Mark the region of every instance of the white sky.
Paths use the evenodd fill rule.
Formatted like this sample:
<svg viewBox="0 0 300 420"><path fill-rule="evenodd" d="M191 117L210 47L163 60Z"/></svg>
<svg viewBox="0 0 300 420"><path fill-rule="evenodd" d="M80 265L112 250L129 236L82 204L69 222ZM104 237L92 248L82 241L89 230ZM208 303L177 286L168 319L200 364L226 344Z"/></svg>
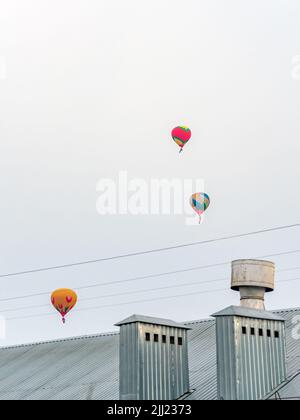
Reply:
<svg viewBox="0 0 300 420"><path fill-rule="evenodd" d="M0 188L1 195L0 240L0 274L208 239L224 235L299 222L300 83L292 66L293 57L300 55L300 4L298 0L209 0L87 0L2 0L0 6ZM238 294L230 291L230 266L82 291L78 298L97 296L227 277L229 281L102 299L78 304L78 309L227 287L228 291L72 313L63 327L58 316L26 318L7 322L7 340L0 341L0 345L46 340L58 337L95 333L114 330L113 324L134 313L171 318L178 321L202 318L230 304L238 304ZM0 279L0 295L2 299L19 295L46 292L61 287L75 287L233 260L299 249L299 228L285 231L165 253L44 273ZM127 170L131 178L203 178L212 203L204 224L196 227L185 226L184 216L99 216L96 211L96 186L99 178L117 177L120 170ZM300 280L278 285L276 291L266 298L269 309L299 306ZM177 124L190 125L194 139L181 157L170 139L170 130ZM30 299L0 303L0 311L28 306L50 304L48 295ZM300 266L299 254L273 258L279 270ZM5 317L19 317L52 312L50 307L4 312ZM300 277L299 269L278 274L278 280Z"/></svg>

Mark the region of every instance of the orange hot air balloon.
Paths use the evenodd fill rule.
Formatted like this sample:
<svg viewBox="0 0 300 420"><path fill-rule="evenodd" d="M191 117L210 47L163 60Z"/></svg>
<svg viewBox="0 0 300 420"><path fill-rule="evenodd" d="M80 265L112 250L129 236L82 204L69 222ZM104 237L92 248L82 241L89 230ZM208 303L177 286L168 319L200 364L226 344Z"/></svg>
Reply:
<svg viewBox="0 0 300 420"><path fill-rule="evenodd" d="M77 302L77 295L73 290L69 289L59 289L55 291L54 291L51 296L51 300L52 304L57 311L61 314L63 323L66 323L65 316L73 309Z"/></svg>

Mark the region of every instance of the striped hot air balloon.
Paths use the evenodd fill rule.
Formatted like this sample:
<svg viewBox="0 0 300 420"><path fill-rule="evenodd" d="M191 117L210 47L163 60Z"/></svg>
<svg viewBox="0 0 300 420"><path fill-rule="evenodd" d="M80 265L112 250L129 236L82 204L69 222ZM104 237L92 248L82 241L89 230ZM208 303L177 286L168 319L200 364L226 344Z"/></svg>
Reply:
<svg viewBox="0 0 300 420"><path fill-rule="evenodd" d="M199 223L201 223L201 218L202 214L206 211L210 204L210 200L209 196L205 193L200 193L202 192L193 194L190 200L190 203L193 209L199 216Z"/></svg>
<svg viewBox="0 0 300 420"><path fill-rule="evenodd" d="M180 153L182 152L184 147L191 138L192 134L190 129L188 127L184 126L178 126L172 130L172 137L175 142L180 148Z"/></svg>

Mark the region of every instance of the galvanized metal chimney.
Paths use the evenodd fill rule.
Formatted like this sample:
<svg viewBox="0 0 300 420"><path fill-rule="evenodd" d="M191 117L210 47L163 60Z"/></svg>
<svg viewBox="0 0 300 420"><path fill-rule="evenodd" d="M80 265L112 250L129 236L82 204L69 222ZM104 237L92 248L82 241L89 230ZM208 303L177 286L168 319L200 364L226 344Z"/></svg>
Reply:
<svg viewBox="0 0 300 420"><path fill-rule="evenodd" d="M190 328L172 321L144 316L134 315L115 325L120 326L120 400L175 400L190 391L189 386L188 345L187 333Z"/></svg>
<svg viewBox="0 0 300 420"><path fill-rule="evenodd" d="M241 306L256 309L265 310L264 297L265 299L265 292L270 292L274 290L275 274L275 265L273 262L257 260L238 260L232 262L232 281L231 286L232 290L240 291L241 301Z"/></svg>
<svg viewBox="0 0 300 420"><path fill-rule="evenodd" d="M275 265L269 261L247 260L239 260L232 263L232 289L240 291L241 297L241 306L232 306L213 315L216 319L217 359L218 393L218 398L225 400L258 400L263 398L270 392L286 380L286 375L285 320L279 316L273 313L265 311L264 300L265 293L274 290L274 283Z"/></svg>

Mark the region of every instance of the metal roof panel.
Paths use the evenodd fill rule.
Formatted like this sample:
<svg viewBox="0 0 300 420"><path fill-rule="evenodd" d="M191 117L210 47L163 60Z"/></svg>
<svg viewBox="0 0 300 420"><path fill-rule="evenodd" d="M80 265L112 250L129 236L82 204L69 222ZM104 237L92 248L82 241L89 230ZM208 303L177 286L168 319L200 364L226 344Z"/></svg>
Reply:
<svg viewBox="0 0 300 420"><path fill-rule="evenodd" d="M254 309L238 306L230 306L212 315L213 317L230 316L236 316L250 318L269 320L280 321L284 321L284 318L280 316L273 312L271 312L260 310Z"/></svg>
<svg viewBox="0 0 300 420"><path fill-rule="evenodd" d="M100 334L95 336L80 337L44 343L0 349L0 400L6 400L114 400L119 398L119 334ZM192 328L188 334L189 342L190 378L191 386L195 391L188 399L212 400L217 398L216 355L215 320L211 319L185 323L185 327ZM295 319L300 316L300 308L298 309L276 311L275 316L280 315L286 322L287 364L289 377L295 375L300 369L300 346L293 333L295 326ZM299 383L298 378L293 384L293 396L295 393L295 387ZM284 395L288 394L288 387Z"/></svg>

